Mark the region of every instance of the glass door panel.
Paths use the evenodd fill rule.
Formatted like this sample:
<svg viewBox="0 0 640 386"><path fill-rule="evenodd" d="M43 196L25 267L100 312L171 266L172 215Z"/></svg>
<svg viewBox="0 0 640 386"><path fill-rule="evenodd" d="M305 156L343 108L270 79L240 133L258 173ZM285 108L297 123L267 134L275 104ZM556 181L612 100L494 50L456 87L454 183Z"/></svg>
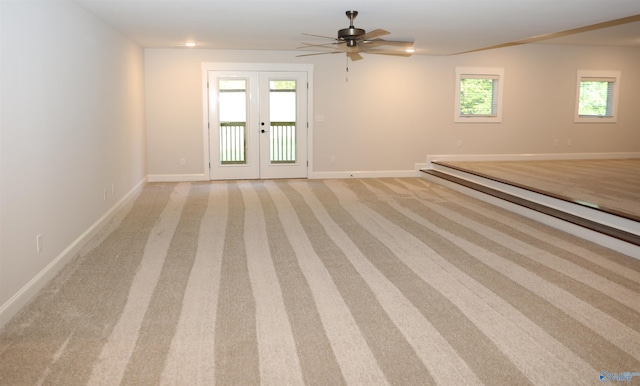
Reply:
<svg viewBox="0 0 640 386"><path fill-rule="evenodd" d="M243 71L208 71L208 78L209 159L211 179L253 179L260 178L260 151L259 147L260 137L258 124L259 116L259 103L258 99L259 73Z"/></svg>
<svg viewBox="0 0 640 386"><path fill-rule="evenodd" d="M247 101L246 79L218 79L218 93L219 128L220 164L246 164L246 145Z"/></svg>
<svg viewBox="0 0 640 386"><path fill-rule="evenodd" d="M296 163L296 98L297 84L296 80L271 80L269 83L269 98L270 118L271 122L270 127L270 163Z"/></svg>
<svg viewBox="0 0 640 386"><path fill-rule="evenodd" d="M307 178L307 72L262 72L260 76L261 114L261 123L268 128L269 134L261 133L261 178Z"/></svg>

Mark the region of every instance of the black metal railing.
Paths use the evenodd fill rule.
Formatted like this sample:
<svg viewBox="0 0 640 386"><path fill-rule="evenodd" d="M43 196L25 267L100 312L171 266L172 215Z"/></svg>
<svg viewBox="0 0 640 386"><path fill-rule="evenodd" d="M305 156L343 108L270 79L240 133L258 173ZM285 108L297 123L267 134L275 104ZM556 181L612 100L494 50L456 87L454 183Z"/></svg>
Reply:
<svg viewBox="0 0 640 386"><path fill-rule="evenodd" d="M244 164L247 162L246 157L247 148L246 137L246 122L220 122L220 160L221 164ZM269 133L270 149L270 163L295 163L297 155L296 122L271 122Z"/></svg>
<svg viewBox="0 0 640 386"><path fill-rule="evenodd" d="M246 163L246 122L220 122L220 162L223 164L242 164Z"/></svg>
<svg viewBox="0 0 640 386"><path fill-rule="evenodd" d="M270 161L273 163L296 163L296 122L271 122L270 129Z"/></svg>

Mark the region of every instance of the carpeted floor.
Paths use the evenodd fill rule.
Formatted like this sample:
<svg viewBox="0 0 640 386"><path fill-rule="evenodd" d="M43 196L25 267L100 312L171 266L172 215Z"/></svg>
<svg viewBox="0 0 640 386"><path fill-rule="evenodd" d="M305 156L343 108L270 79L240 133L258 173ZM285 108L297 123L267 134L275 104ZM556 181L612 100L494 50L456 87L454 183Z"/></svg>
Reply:
<svg viewBox="0 0 640 386"><path fill-rule="evenodd" d="M159 384L182 385L340 385L594 384L640 370L640 261L625 256L417 178L394 179L295 180L160 184L148 184L134 203L106 228L40 295L0 332L0 385L154 385ZM640 373L631 382L640 383Z"/></svg>
<svg viewBox="0 0 640 386"><path fill-rule="evenodd" d="M492 177L530 187L535 190L541 190L592 206L596 206L640 218L640 158L623 159L554 160L536 161L489 161L457 162L447 161L446 163Z"/></svg>

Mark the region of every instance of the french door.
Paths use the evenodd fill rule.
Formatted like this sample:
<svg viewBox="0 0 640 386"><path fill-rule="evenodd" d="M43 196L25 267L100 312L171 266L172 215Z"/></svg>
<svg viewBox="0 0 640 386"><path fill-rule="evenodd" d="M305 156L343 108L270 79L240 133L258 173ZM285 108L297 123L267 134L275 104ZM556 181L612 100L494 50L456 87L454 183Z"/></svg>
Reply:
<svg viewBox="0 0 640 386"><path fill-rule="evenodd" d="M219 71L208 71L208 111L209 133L210 179L240 179L307 178L307 72Z"/></svg>

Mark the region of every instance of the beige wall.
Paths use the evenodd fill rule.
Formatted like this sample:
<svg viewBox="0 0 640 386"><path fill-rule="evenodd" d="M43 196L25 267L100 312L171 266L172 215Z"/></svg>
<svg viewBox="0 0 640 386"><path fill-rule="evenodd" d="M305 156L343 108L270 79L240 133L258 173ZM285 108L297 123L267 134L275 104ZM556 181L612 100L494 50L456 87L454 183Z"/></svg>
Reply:
<svg viewBox="0 0 640 386"><path fill-rule="evenodd" d="M66 252L93 225L114 207L129 192L141 183L146 175L146 143L144 125L144 58L142 49L70 1L1 1L1 78L2 90L1 149L0 298L0 325L63 264ZM42 252L36 252L36 237L42 234Z"/></svg>
<svg viewBox="0 0 640 386"><path fill-rule="evenodd" d="M147 49L145 53L149 175L204 175L202 92L201 62L313 63L314 67L314 115L324 115L325 122L312 122L313 172L352 171L393 171L413 169L415 163L424 163L428 154L518 154L630 152L640 152L640 112L638 108L640 83L640 50L636 48L538 45L528 45L477 53L446 57L415 56L408 58L366 56L365 60L350 63L347 75L345 58L341 54L295 58L296 52L187 50L183 49ZM505 71L503 123L498 124L453 123L455 66L503 67ZM618 124L577 124L573 123L577 69L622 71ZM188 159L187 166L179 166L180 157Z"/></svg>

